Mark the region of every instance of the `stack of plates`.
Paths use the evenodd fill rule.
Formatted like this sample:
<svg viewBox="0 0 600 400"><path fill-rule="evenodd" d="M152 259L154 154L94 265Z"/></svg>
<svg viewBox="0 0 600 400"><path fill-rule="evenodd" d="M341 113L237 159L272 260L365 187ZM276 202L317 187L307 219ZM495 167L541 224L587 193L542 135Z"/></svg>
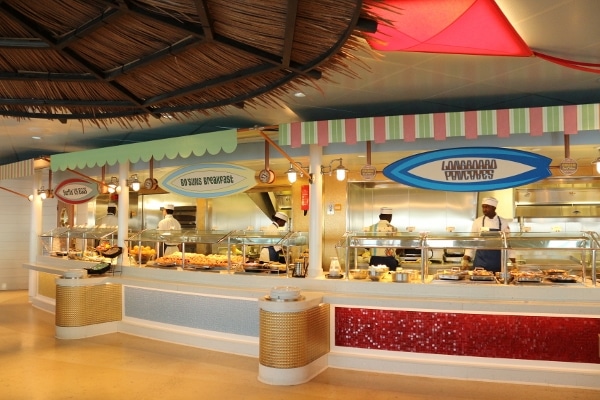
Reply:
<svg viewBox="0 0 600 400"><path fill-rule="evenodd" d="M288 286L280 286L271 288L269 299L275 301L294 301L300 299L301 295L300 294L300 288L296 287Z"/></svg>
<svg viewBox="0 0 600 400"><path fill-rule="evenodd" d="M63 274L63 278L66 279L79 279L86 278L88 274L86 270L84 269L70 269L72 270L65 271Z"/></svg>

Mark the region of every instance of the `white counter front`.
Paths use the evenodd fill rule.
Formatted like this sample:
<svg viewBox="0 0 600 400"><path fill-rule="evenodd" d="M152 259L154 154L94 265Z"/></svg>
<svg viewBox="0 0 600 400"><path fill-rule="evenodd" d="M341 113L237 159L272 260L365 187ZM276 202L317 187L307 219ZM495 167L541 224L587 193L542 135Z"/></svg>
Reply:
<svg viewBox="0 0 600 400"><path fill-rule="evenodd" d="M68 284L78 286L86 283L118 285L122 287L123 317L115 326L115 331L225 352L259 357L260 332L259 302L274 286L295 286L305 294L318 294L330 310L330 350L326 358L328 366L343 368L452 378L600 388L599 346L600 324L600 289L589 284L530 285L475 284L456 282L419 283L374 282L365 280L295 278L268 274L262 275L183 271L125 266L121 274L79 280ZM24 265L35 274L60 274L60 267L41 263ZM37 294L31 294L35 306Z"/></svg>

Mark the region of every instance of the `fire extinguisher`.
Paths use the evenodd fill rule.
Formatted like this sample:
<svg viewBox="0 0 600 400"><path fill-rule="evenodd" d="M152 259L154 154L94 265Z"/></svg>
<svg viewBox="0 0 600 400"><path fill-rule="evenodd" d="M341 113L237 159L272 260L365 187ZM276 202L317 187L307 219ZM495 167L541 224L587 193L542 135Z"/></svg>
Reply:
<svg viewBox="0 0 600 400"><path fill-rule="evenodd" d="M303 210L305 217L307 214L307 212L309 208L309 185L302 185L301 188L301 210Z"/></svg>

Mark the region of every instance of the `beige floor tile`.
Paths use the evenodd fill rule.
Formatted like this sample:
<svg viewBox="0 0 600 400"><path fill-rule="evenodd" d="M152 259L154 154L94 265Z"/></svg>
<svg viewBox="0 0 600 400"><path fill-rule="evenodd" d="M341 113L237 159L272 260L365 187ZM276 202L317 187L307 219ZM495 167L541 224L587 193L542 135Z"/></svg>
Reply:
<svg viewBox="0 0 600 400"><path fill-rule="evenodd" d="M600 391L535 386L487 383L412 377L342 370L330 368L308 383L294 386L269 386L258 381L258 359L226 354L150 340L123 334L111 334L79 340L59 340L54 337L54 315L31 307L26 291L0 292L0 400L105 400L110 399L145 400L154 399L199 400L225 399L264 400L274 399L297 400L394 400L473 400L477 399L494 400L520 399L533 400L600 400Z"/></svg>

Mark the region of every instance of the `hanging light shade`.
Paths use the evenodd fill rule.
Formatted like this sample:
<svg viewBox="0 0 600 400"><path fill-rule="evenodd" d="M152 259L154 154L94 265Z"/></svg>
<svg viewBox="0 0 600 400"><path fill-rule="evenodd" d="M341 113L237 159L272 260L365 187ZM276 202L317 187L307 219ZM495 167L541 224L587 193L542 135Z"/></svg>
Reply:
<svg viewBox="0 0 600 400"><path fill-rule="evenodd" d="M597 159L592 162L593 165L595 165L595 169L598 174L600 174L600 155Z"/></svg>
<svg viewBox="0 0 600 400"><path fill-rule="evenodd" d="M333 172L335 172L337 181L341 181L345 180L348 170L347 168L343 166L342 162L342 158L338 158L331 161L328 166L321 166L321 174L327 174L332 175ZM333 163L339 162L337 167L333 168Z"/></svg>
<svg viewBox="0 0 600 400"><path fill-rule="evenodd" d="M342 181L346 179L347 171L348 171L346 167L343 166L340 158L340 163L338 167L335 168L336 175L336 179L339 181Z"/></svg>
<svg viewBox="0 0 600 400"><path fill-rule="evenodd" d="M290 167L286 172L289 182L292 183L296 182L297 178L297 173L296 171L290 163Z"/></svg>

